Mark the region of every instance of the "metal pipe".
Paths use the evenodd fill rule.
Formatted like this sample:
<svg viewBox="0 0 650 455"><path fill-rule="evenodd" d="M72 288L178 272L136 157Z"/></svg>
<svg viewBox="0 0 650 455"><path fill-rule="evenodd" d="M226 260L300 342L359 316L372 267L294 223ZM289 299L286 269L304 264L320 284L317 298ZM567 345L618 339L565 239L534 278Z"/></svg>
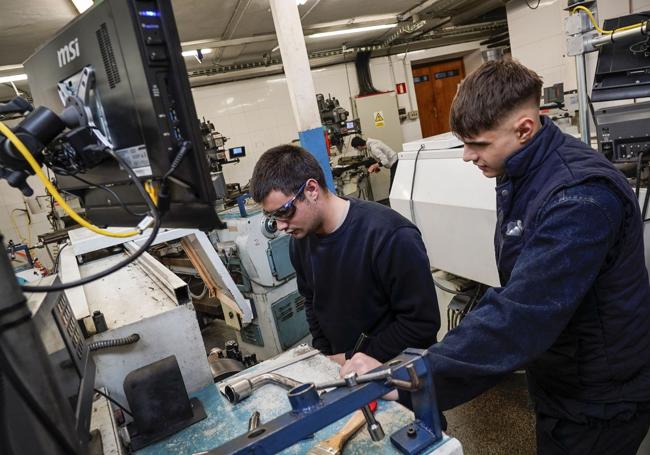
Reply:
<svg viewBox="0 0 650 455"><path fill-rule="evenodd" d="M634 38L641 38L647 35L647 21L641 25L632 29L615 32L610 34L602 35L587 41L587 47L592 46L596 48L600 47L604 45Z"/></svg>
<svg viewBox="0 0 650 455"><path fill-rule="evenodd" d="M581 140L590 146L590 131L589 118L588 95L585 54L576 55L576 64L579 108L579 123L581 135Z"/></svg>
<svg viewBox="0 0 650 455"><path fill-rule="evenodd" d="M301 384L299 381L274 373L264 373L257 376L240 380L240 381L231 383L226 386L224 392L227 399L234 404L238 403L251 395L256 390L267 384L274 384L289 390Z"/></svg>

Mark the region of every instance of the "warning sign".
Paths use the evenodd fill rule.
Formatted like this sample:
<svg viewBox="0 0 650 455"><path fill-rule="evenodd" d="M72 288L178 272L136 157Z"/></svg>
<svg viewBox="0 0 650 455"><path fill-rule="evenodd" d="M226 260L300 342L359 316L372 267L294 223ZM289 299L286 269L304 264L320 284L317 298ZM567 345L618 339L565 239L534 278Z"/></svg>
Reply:
<svg viewBox="0 0 650 455"><path fill-rule="evenodd" d="M384 118L383 111L376 111L378 112L374 112L374 119L375 127L383 127L385 126L385 122Z"/></svg>

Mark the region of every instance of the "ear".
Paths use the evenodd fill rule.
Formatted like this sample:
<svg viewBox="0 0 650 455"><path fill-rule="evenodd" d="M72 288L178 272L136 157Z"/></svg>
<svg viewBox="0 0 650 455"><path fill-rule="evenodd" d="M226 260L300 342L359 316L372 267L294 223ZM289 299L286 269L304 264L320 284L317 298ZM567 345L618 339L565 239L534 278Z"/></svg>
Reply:
<svg viewBox="0 0 650 455"><path fill-rule="evenodd" d="M309 179L306 184L304 190L305 197L307 201L312 202L316 201L320 196L321 189L318 183L315 179Z"/></svg>
<svg viewBox="0 0 650 455"><path fill-rule="evenodd" d="M517 120L515 126L515 132L518 140L521 145L525 144L531 140L534 135L536 130L535 125L535 120L532 116L528 115L524 115Z"/></svg>

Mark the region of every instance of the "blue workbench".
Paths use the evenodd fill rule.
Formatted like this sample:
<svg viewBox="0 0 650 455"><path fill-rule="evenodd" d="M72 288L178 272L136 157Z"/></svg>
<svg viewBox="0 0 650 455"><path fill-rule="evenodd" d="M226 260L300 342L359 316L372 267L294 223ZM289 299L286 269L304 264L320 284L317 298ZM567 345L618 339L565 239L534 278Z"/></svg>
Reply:
<svg viewBox="0 0 650 455"><path fill-rule="evenodd" d="M220 394L216 386L211 385L191 395L200 399L206 411L207 418L160 442L136 452L139 455L193 454L206 451L219 446L229 440L246 432L249 418L254 411L260 412L261 425L291 410L286 390L274 385L267 385L254 392L252 396L233 406L226 398ZM365 428L359 431L345 447L344 454L398 454L390 442L390 435L413 420L412 412L395 402L380 401L376 415L383 427L386 437L377 443L371 440ZM320 382L337 376L338 367L325 357L319 354L296 364L277 370L277 373L305 382ZM347 416L314 434L313 438L300 442L280 453L284 454L304 454L321 440L328 438L340 430L351 416ZM438 455L451 455L461 454L460 445L457 440L446 437L431 453ZM292 355L289 351L282 356ZM251 373L251 369L244 372Z"/></svg>

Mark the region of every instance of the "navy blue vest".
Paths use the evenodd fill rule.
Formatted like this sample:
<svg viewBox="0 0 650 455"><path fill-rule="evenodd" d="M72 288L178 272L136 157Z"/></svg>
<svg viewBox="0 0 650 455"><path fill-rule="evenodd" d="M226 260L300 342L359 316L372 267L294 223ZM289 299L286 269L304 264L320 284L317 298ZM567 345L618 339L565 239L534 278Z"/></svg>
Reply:
<svg viewBox="0 0 650 455"><path fill-rule="evenodd" d="M611 251L596 280L566 327L551 348L527 367L534 396L536 389L551 395L594 403L609 403L650 400L650 286L644 260L643 229L639 207L633 191L624 176L601 155L580 141L563 133L548 119L542 117L542 128L529 143L506 160L506 173L497 186L497 225L495 240L497 263L502 285L506 286L522 247L535 232L542 208L559 190L595 180L606 182L615 192L625 206L625 218L617 244ZM515 228L524 231L520 237L506 236L506 230Z"/></svg>

